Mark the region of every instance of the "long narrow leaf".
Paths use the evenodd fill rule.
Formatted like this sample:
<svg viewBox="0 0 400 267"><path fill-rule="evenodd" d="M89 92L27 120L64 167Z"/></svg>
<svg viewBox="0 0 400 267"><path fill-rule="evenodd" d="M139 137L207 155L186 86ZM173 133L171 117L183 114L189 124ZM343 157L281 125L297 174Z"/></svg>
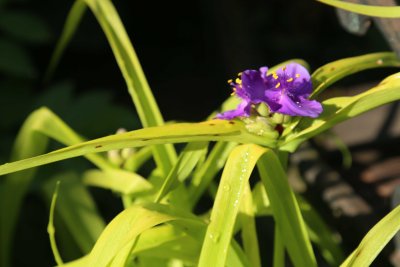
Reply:
<svg viewBox="0 0 400 267"><path fill-rule="evenodd" d="M394 6L380 6L366 5L351 3L343 1L333 0L317 0L317 1L342 9L352 12L364 15L376 17L391 18L396 18L400 17L400 7Z"/></svg>
<svg viewBox="0 0 400 267"><path fill-rule="evenodd" d="M394 74L386 79L377 86L363 93L350 97L342 97L332 98L322 102L323 108L324 110L320 117L314 119L306 118L302 118L299 123L293 131L288 130L285 138L280 146L281 150L293 151L305 140L314 136L319 133L332 127L340 122L351 118L377 107L400 99L400 74Z"/></svg>
<svg viewBox="0 0 400 267"><path fill-rule="evenodd" d="M266 136L259 136L249 133L241 122L216 120L200 123L185 123L147 128L121 134L113 135L93 140L83 143L58 150L36 157L5 164L0 166L0 175L18 171L74 157L85 155L91 153L101 152L129 147L135 147L158 144L186 142L199 141L217 141L221 140L228 141L246 143L254 143L266 146L274 147L275 143L275 139L270 139Z"/></svg>
<svg viewBox="0 0 400 267"><path fill-rule="evenodd" d="M180 155L177 162L175 164L165 180L159 192L155 201L158 202L165 196L175 187L185 179L186 179L195 167L197 163L200 159L205 153L209 142L192 142L187 145Z"/></svg>
<svg viewBox="0 0 400 267"><path fill-rule="evenodd" d="M269 198L271 207L276 224L278 224L279 235L282 239L288 252L294 266L302 267L303 266L316 266L316 261L303 219L301 215L299 207L293 192L288 183L286 175L281 165L279 160L271 150L268 150L261 158L257 164L261 178Z"/></svg>
<svg viewBox="0 0 400 267"><path fill-rule="evenodd" d="M222 169L230 152L237 144L230 142L217 142L209 155L206 160L198 170L194 174L189 189L190 203L193 208L198 201L201 196L217 173Z"/></svg>
<svg viewBox="0 0 400 267"><path fill-rule="evenodd" d="M244 250L252 266L257 267L261 267L260 251L259 250L257 234L256 227L254 207L251 188L249 182L245 186L242 203L239 216L241 223L241 234Z"/></svg>
<svg viewBox="0 0 400 267"><path fill-rule="evenodd" d="M158 126L164 124L162 116L150 88L139 61L127 34L118 14L110 0L84 0L93 12L102 28L105 33L124 78L138 113L140 119L144 127ZM167 175L176 159L176 154L172 145L168 144L155 147L154 154L157 164L162 170L164 175Z"/></svg>
<svg viewBox="0 0 400 267"><path fill-rule="evenodd" d="M225 266L228 248L232 238L233 229L245 186L258 159L266 150L256 145L243 145L235 148L231 153L224 169L211 215L209 227L208 226L199 261L198 267L215 266L213 267Z"/></svg>
<svg viewBox="0 0 400 267"><path fill-rule="evenodd" d="M11 159L18 160L44 153L47 146L48 139L52 138L64 144L70 145L84 141L83 139L70 128L56 115L46 108L40 108L31 114L24 123L15 141ZM0 266L9 266L9 258L11 245L11 241L19 210L23 198L35 174L35 169L31 169L23 172L13 173L5 177L2 186L3 193L0 196L0 262ZM97 154L87 155L87 158L99 167L103 169L108 169L113 168L104 158Z"/></svg>
<svg viewBox="0 0 400 267"><path fill-rule="evenodd" d="M354 252L351 254L341 266L344 267L350 266L359 267L366 266L370 266L374 260L386 245L400 229L400 206L398 206L387 215L381 220L368 232Z"/></svg>
<svg viewBox="0 0 400 267"><path fill-rule="evenodd" d="M313 72L311 76L314 88L311 98L314 98L324 90L335 82L345 77L358 72L369 69L387 67L400 67L400 62L395 53L389 52L381 52L379 53L373 53L360 56L353 57L347 58L342 59L331 62L322 66Z"/></svg>
<svg viewBox="0 0 400 267"><path fill-rule="evenodd" d="M67 228L68 232L76 243L80 251L84 254L89 252L92 248L100 234L106 225L98 210L95 203L86 187L81 183L79 178L75 173L69 172L66 173L58 174L48 182L44 184L43 191L48 200L51 200L55 185L59 180L61 183L59 190L59 194L57 200L57 208L55 212L57 216Z"/></svg>
<svg viewBox="0 0 400 267"><path fill-rule="evenodd" d="M87 8L86 4L80 0L75 0L75 1L67 17L62 34L58 41L55 49L53 53L48 67L46 71L44 80L46 81L50 79L54 72L55 68L56 68L65 49L75 33L80 22Z"/></svg>
<svg viewBox="0 0 400 267"><path fill-rule="evenodd" d="M63 263L62 259L59 252L56 242L55 236L54 217L54 212L60 183L58 182L57 182L55 190L52 197L50 209L49 221L47 229L49 236L51 247L54 257L55 260L58 265L62 265Z"/></svg>
<svg viewBox="0 0 400 267"><path fill-rule="evenodd" d="M117 254L122 249L136 239L142 232L159 224L174 220L187 220L200 223L202 222L194 216L188 216L167 206L153 204L149 204L137 205L133 205L115 217L105 229L97 241L89 256L88 266L98 267L107 266Z"/></svg>
<svg viewBox="0 0 400 267"><path fill-rule="evenodd" d="M93 186L109 189L124 195L129 195L146 192L152 189L152 185L146 180L138 174L125 171L121 170L107 170L103 171L95 169L97 170L92 170L86 171L83 177L83 183L88 185Z"/></svg>

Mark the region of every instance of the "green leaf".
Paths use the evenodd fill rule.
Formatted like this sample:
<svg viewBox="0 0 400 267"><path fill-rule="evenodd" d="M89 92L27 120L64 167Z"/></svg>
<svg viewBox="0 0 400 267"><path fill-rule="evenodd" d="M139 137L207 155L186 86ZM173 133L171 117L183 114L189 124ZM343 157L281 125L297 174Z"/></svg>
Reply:
<svg viewBox="0 0 400 267"><path fill-rule="evenodd" d="M88 190L81 182L79 178L75 173L69 172L55 175L49 182L45 183L43 190L49 201L50 200L56 183L60 180L61 184L59 190L59 194L57 200L57 207L56 211L57 219L61 219L63 224L64 224L80 249L84 254L89 253L98 238L105 227L105 223L97 209L96 205Z"/></svg>
<svg viewBox="0 0 400 267"><path fill-rule="evenodd" d="M63 263L62 259L58 250L55 237L54 216L54 212L56 203L56 199L57 199L60 182L59 181L56 183L56 187L52 197L50 209L50 213L48 226L47 229L49 236L51 247L54 257L55 260L58 265L62 265Z"/></svg>
<svg viewBox="0 0 400 267"><path fill-rule="evenodd" d="M49 137L68 145L81 142L82 138L75 133L59 118L49 110L45 108L41 108L32 113L23 124L14 144L11 160L17 160L34 156L45 152ZM5 176L1 187L3 191L0 196L0 266L9 266L9 258L15 224L21 204L25 194L28 189L35 174L35 168L21 172L15 173ZM112 166L99 155L93 154L87 156L92 162L103 169L112 168Z"/></svg>
<svg viewBox="0 0 400 267"><path fill-rule="evenodd" d="M51 78L68 44L71 40L75 33L87 8L86 4L80 0L76 0L73 5L68 14L61 36L58 41L55 49L51 57L50 62L45 73L44 80L47 81Z"/></svg>
<svg viewBox="0 0 400 267"><path fill-rule="evenodd" d="M242 122L217 120L198 123L183 123L147 128L125 133L104 137L61 149L39 156L5 164L0 166L0 175L18 171L70 158L84 155L92 153L100 152L129 147L137 147L158 144L186 142L201 141L220 141L220 140L245 143L254 143L266 146L274 147L275 139L270 139L266 136L259 136L249 133ZM88 159L94 155L87 155Z"/></svg>
<svg viewBox="0 0 400 267"><path fill-rule="evenodd" d="M49 41L51 36L50 29L42 19L36 15L37 14L21 11L12 11L9 10L0 12L0 30L7 34L13 35L22 41L24 41L35 44L43 44Z"/></svg>
<svg viewBox="0 0 400 267"><path fill-rule="evenodd" d="M126 209L114 218L107 226L99 238L90 254L87 266L100 267L106 267L120 251L128 245L133 245L136 239L142 232L155 226L173 220L185 220L187 221L201 224L201 221L194 216L188 216L187 213L183 213L166 206L159 204L149 204L134 205Z"/></svg>
<svg viewBox="0 0 400 267"><path fill-rule="evenodd" d="M293 192L288 183L286 175L277 156L271 150L267 150L258 162L257 166L268 196L275 221L278 226L279 235L282 239L294 266L302 267L303 266L317 266L311 243L309 239L304 221L300 212L300 209Z"/></svg>
<svg viewBox="0 0 400 267"><path fill-rule="evenodd" d="M206 153L208 142L190 142L180 154L179 158L168 175L159 191L157 196L155 202L158 202L172 190L180 183L184 181L190 174L202 156Z"/></svg>
<svg viewBox="0 0 400 267"><path fill-rule="evenodd" d="M256 145L243 145L235 148L231 153L225 166L221 179L216 198L214 202L209 225L205 237L201 252L198 267L208 266L225 266L228 248L232 238L233 230L239 208L244 190L253 169L258 159L266 150Z"/></svg>
<svg viewBox="0 0 400 267"><path fill-rule="evenodd" d="M391 18L396 18L400 17L400 7L396 6L380 6L366 5L351 3L343 1L333 0L316 0L318 1L332 6L352 12L364 15L376 17Z"/></svg>
<svg viewBox="0 0 400 267"><path fill-rule="evenodd" d="M90 170L85 172L83 178L83 183L92 186L94 186L112 190L117 192L123 195L132 195L147 192L154 187L146 180L138 174L121 170L115 169L103 170L105 171L94 169L96 170Z"/></svg>
<svg viewBox="0 0 400 267"><path fill-rule="evenodd" d="M189 189L190 204L192 208L196 205L201 196L207 188L212 180L215 176L224 166L227 158L234 147L237 146L237 143L227 142L217 142L208 156L206 160L196 171L193 176Z"/></svg>
<svg viewBox="0 0 400 267"><path fill-rule="evenodd" d="M265 189L265 188L260 180L254 187L252 192L254 207L255 212L257 216L268 216L272 215L271 207L270 206L270 202Z"/></svg>
<svg viewBox="0 0 400 267"><path fill-rule="evenodd" d="M315 243L321 254L325 259L331 266L339 266L344 257L343 253L339 245L338 238L335 238L334 234L329 228L314 208L304 199L300 196L296 194L296 198L300 206L301 212L304 218L308 231L311 240Z"/></svg>
<svg viewBox="0 0 400 267"><path fill-rule="evenodd" d="M335 82L345 77L358 72L369 69L387 67L400 67L400 62L395 54L391 52L382 52L380 53L373 53L354 57L346 58L331 62L327 64L322 66L312 73L311 77L313 82L314 90L310 97L314 98L324 90Z"/></svg>
<svg viewBox="0 0 400 267"><path fill-rule="evenodd" d="M261 267L261 262L257 235L255 217L254 206L251 188L249 182L245 186L243 194L242 204L240 208L240 212L239 216L241 224L241 234L244 250L247 257L251 263L252 267Z"/></svg>
<svg viewBox="0 0 400 267"><path fill-rule="evenodd" d="M301 118L301 119L295 129L286 132L286 136L281 140L280 149L287 151L293 151L304 141L332 127L340 122L351 118L377 107L400 99L400 73L398 73L390 76L378 85L369 90L355 96L349 97L339 97L326 100L322 102L323 112L317 119L309 118Z"/></svg>
<svg viewBox="0 0 400 267"><path fill-rule="evenodd" d="M400 229L400 206L398 206L388 214L373 227L364 237L359 245L341 266L344 267L350 266L359 267L366 266L370 266L374 260L386 245L392 238Z"/></svg>
<svg viewBox="0 0 400 267"><path fill-rule="evenodd" d="M4 74L21 78L33 79L37 76L37 72L26 50L21 46L19 44L3 38L0 38L0 72L4 73Z"/></svg>
<svg viewBox="0 0 400 267"><path fill-rule="evenodd" d="M114 7L111 1L107 0L85 0L85 2L93 12L107 37L117 62L124 77L130 94L134 102L140 119L144 127L156 126L163 125L164 123L161 113L157 105L148 83L132 45L117 12ZM155 146L154 155L157 164L161 169L165 177L172 167L176 159L176 154L172 145Z"/></svg>

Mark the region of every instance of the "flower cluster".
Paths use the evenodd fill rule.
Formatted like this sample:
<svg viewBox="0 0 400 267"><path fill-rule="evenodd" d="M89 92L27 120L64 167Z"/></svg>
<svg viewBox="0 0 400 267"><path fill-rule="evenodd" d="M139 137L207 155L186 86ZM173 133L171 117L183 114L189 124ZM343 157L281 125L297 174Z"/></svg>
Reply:
<svg viewBox="0 0 400 267"><path fill-rule="evenodd" d="M275 72L268 73L268 67L262 67L258 70L247 70L239 74L239 78L234 81L228 81L233 89L233 94L242 100L235 110L231 110L217 115L217 118L230 120L236 117L249 117L252 113L256 105L263 103L269 107L270 112L283 114L293 116L303 116L315 118L322 112L322 107L320 103L314 100L309 100L308 98L312 91L312 85L309 73L304 67L296 63L291 63Z"/></svg>

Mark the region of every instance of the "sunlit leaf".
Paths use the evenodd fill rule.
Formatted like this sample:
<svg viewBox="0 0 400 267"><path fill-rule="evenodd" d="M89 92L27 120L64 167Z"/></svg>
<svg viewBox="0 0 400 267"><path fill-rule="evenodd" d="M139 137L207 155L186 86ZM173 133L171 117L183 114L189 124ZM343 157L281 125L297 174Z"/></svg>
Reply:
<svg viewBox="0 0 400 267"><path fill-rule="evenodd" d="M278 226L279 236L284 244L292 261L293 265L301 267L306 266L317 266L316 261L307 232L305 223L303 219L297 202L294 194L288 183L286 175L277 156L271 151L271 150L267 150L258 162L257 166L268 196L274 219Z"/></svg>
<svg viewBox="0 0 400 267"><path fill-rule="evenodd" d="M130 195L146 192L152 189L152 185L146 180L138 174L121 170L115 169L103 170L105 171L94 169L96 170L90 170L85 172L83 178L83 183L92 186L94 186L112 190L121 194Z"/></svg>
<svg viewBox="0 0 400 267"><path fill-rule="evenodd" d="M376 17L391 18L396 18L400 17L400 7L394 6L383 6L365 5L336 0L317 0L317 1L342 9L352 12L364 15Z"/></svg>
<svg viewBox="0 0 400 267"><path fill-rule="evenodd" d="M324 111L317 119L307 118L302 118L294 130L287 129L285 137L280 145L282 150L293 151L305 140L314 136L332 127L342 121L350 119L365 112L377 107L400 99L400 74L394 74L375 87L360 94L349 97L338 97L329 99L322 102Z"/></svg>
<svg viewBox="0 0 400 267"><path fill-rule="evenodd" d="M216 267L225 266L228 248L232 238L233 229L245 187L256 163L258 159L266 150L256 145L243 145L235 148L231 153L226 164L223 172L211 215L209 227L208 226L199 261L198 267L214 266Z"/></svg>
<svg viewBox="0 0 400 267"><path fill-rule="evenodd" d="M322 66L315 71L311 75L314 88L311 98L315 98L319 94L335 82L345 77L358 72L369 69L387 67L400 67L400 62L395 53L389 52L383 52L381 53L373 53L360 56L353 57L347 58L342 59L331 62Z"/></svg>
<svg viewBox="0 0 400 267"><path fill-rule="evenodd" d="M249 133L242 122L217 120L198 123L184 123L147 128L121 134L112 135L68 147L39 156L10 163L5 164L0 166L0 175L18 171L70 158L88 154L130 147L138 147L156 144L202 141L218 141L222 140L227 141L245 143L253 143L267 146L274 147L275 143L275 134L271 133L273 139L269 139L268 136L260 136ZM89 159L93 155L88 155Z"/></svg>
<svg viewBox="0 0 400 267"><path fill-rule="evenodd" d="M370 266L374 260L377 256L392 238L400 229L400 206L398 206L387 215L374 226L364 237L359 245L341 266L344 267L350 266L359 267L366 266Z"/></svg>

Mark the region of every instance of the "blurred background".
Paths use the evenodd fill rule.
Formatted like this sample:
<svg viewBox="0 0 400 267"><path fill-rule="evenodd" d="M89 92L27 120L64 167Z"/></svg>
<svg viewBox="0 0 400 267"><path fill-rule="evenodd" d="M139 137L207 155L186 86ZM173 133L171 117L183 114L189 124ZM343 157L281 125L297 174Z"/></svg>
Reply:
<svg viewBox="0 0 400 267"><path fill-rule="evenodd" d="M379 30L373 25L364 36L355 36L345 31L340 25L333 8L313 1L244 0L160 1L127 1L115 0L114 3L132 41L165 120L186 121L200 121L219 106L231 91L226 81L242 70L273 65L292 58L301 58L309 62L312 71L324 64L337 59L390 49ZM13 141L23 121L32 111L41 106L47 106L79 133L90 139L114 133L120 126L130 130L141 127L138 120L124 81L103 32L92 14L88 11L66 51L53 77L44 82L44 74L68 13L73 1L69 0L0 0L0 162L8 161ZM312 149L321 153L326 167L341 171L338 175L368 207L357 222L367 224L361 228L356 223L353 228L348 226L348 219L358 215L344 217L345 213L338 214L322 194L325 187L305 180L299 188L312 188L309 198L315 201L325 200L319 208L327 217L333 227L350 235L344 242L349 250L358 242L368 228L390 208L391 197L396 183L390 187L392 191L382 194L376 191L379 175L375 175L369 183L362 180L368 168L383 163L399 154L399 144L397 132L390 136L381 132L362 138L360 134L384 121L388 114L397 114L395 108L388 107L373 121L364 119L364 124L352 123L354 129L352 138L343 133L350 130L348 125L335 133L351 146L352 152L365 156L368 149L373 154L368 161L355 162L355 168L347 169L343 168L337 146L331 145L322 137L311 145ZM29 252L27 258L14 257L15 266L48 266L53 264L46 231L48 208L36 193L35 183L23 209L16 239L16 248ZM339 83L326 96L350 94L367 88L395 71L389 69L364 72L345 79ZM121 208L121 204L113 196L94 190L100 202L100 210L109 221ZM38 174L37 181L51 172L51 168L85 169L89 164L80 158L46 167ZM302 167L302 157L295 160L304 176L308 167ZM385 176L397 177L396 173ZM32 249L32 242L38 245Z"/></svg>

